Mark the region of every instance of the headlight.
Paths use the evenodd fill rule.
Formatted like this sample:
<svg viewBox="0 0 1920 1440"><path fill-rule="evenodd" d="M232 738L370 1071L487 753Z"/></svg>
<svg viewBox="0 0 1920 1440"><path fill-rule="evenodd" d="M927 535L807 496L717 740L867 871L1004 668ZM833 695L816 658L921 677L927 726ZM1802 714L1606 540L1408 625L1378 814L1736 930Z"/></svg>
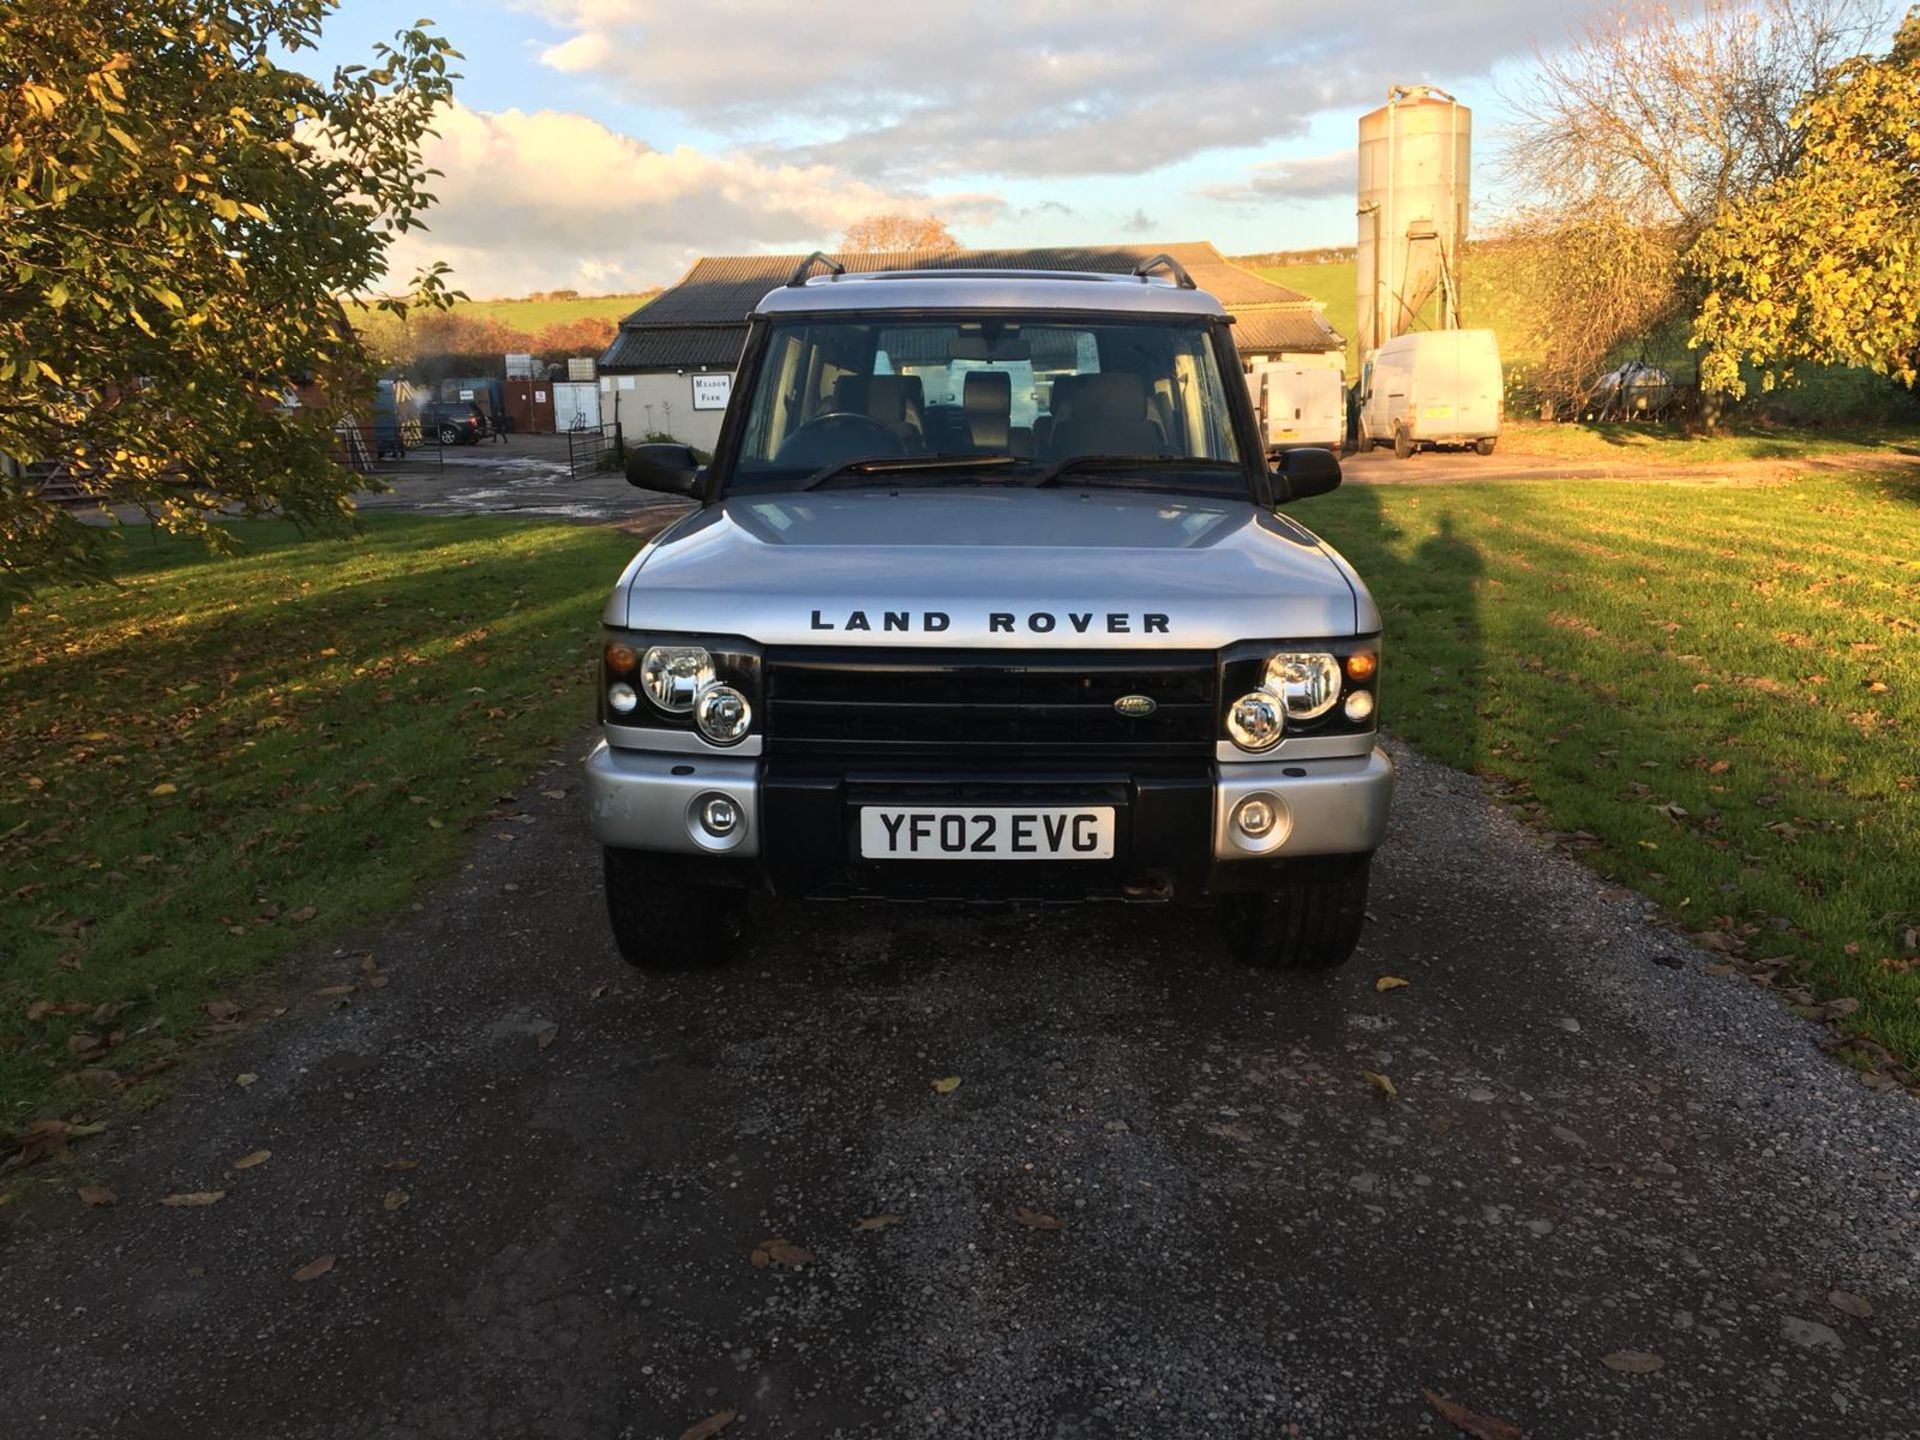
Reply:
<svg viewBox="0 0 1920 1440"><path fill-rule="evenodd" d="M746 696L732 686L712 683L700 691L695 707L695 721L701 733L710 741L719 745L732 745L745 737L751 725L752 712Z"/></svg>
<svg viewBox="0 0 1920 1440"><path fill-rule="evenodd" d="M1288 718L1300 720L1316 719L1330 710L1339 698L1341 683L1341 665L1334 655L1322 652L1278 654L1267 663L1264 687L1282 699Z"/></svg>
<svg viewBox="0 0 1920 1440"><path fill-rule="evenodd" d="M699 692L714 681L713 659L706 649L695 646L653 646L647 650L641 662L641 680L648 697L662 709L674 714L685 714L692 710Z"/></svg>
<svg viewBox="0 0 1920 1440"><path fill-rule="evenodd" d="M1268 749L1279 742L1284 732L1284 719L1279 698L1263 689L1244 695L1232 705L1227 718L1227 729L1235 744L1244 750L1259 751Z"/></svg>

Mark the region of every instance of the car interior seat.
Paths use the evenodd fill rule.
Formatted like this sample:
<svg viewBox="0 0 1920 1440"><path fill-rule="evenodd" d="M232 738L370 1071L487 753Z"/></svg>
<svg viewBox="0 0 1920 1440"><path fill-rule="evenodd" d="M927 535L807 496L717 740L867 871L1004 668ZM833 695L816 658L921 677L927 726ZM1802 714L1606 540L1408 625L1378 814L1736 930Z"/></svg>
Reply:
<svg viewBox="0 0 1920 1440"><path fill-rule="evenodd" d="M1048 454L1057 457L1085 454L1160 455L1169 453L1165 434L1158 422L1149 417L1149 393L1143 378L1130 372L1116 371L1078 377L1069 397L1069 413L1062 419L1057 410Z"/></svg>

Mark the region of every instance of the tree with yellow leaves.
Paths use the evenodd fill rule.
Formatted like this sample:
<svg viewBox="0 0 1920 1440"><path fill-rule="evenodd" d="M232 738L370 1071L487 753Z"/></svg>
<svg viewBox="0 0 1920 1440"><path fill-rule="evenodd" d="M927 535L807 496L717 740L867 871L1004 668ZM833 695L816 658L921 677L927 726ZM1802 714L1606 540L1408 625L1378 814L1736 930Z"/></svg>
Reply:
<svg viewBox="0 0 1920 1440"><path fill-rule="evenodd" d="M399 294L384 294L388 246L433 203L419 149L434 111L451 98L450 46L416 26L375 51L371 66L347 66L320 81L277 63L274 54L311 48L336 0L10 0L0 11L0 462L0 616L40 583L102 574L106 537L43 494L42 476L60 472L89 496L141 506L160 526L229 544L216 513L278 513L320 529L346 524L356 477L335 459L334 414L357 401L366 358L341 301L360 297L397 311L448 300L442 265L418 273ZM290 382L312 376L330 398L318 414L290 415L278 406Z"/></svg>
<svg viewBox="0 0 1920 1440"><path fill-rule="evenodd" d="M1807 99L1795 119L1803 141L1799 160L1788 175L1725 208L1693 249L1692 264L1708 286L1693 332L1693 343L1704 350L1702 385L1743 393L1742 361L1758 368L1761 387L1769 390L1802 361L1871 367L1912 388L1920 371L1920 7L1908 13L1887 56L1847 62Z"/></svg>

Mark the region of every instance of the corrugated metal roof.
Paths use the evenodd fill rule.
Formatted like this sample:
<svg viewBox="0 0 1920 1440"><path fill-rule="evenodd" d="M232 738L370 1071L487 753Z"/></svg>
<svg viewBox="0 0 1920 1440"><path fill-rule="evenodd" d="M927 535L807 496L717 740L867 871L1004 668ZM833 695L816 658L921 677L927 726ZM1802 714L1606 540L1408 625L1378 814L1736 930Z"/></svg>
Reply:
<svg viewBox="0 0 1920 1440"><path fill-rule="evenodd" d="M1286 351L1291 352L1314 353L1344 350L1344 339L1328 325L1318 311L1309 307L1289 306L1233 309L1233 336L1237 348L1243 355Z"/></svg>
<svg viewBox="0 0 1920 1440"><path fill-rule="evenodd" d="M733 368L737 364L746 339L747 325L743 322L715 326L711 324L624 325L598 363L601 370L622 371L657 369Z"/></svg>
<svg viewBox="0 0 1920 1440"><path fill-rule="evenodd" d="M1184 242L1168 244L861 253L835 256L850 272L956 268L1126 274L1154 255L1166 252L1188 269L1198 287L1216 296L1236 317L1235 340L1243 351L1281 350L1318 351L1343 349L1345 341L1326 323L1309 297L1230 263L1210 242ZM702 257L678 282L622 322L622 330L599 363L603 371L734 365L744 343L746 317L767 292L783 284L804 255L746 255Z"/></svg>

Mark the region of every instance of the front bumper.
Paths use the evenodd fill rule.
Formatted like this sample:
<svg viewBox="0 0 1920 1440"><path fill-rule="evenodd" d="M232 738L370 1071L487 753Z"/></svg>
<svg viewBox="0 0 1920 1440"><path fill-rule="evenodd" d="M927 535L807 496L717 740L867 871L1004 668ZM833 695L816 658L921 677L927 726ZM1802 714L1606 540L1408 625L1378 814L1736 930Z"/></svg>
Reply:
<svg viewBox="0 0 1920 1440"><path fill-rule="evenodd" d="M1137 764L1125 767L944 769L931 762L908 767L667 754L610 747L602 741L587 758L585 771L593 833L603 845L680 858L688 879L800 896L918 898L1196 899L1223 892L1258 888L1289 861L1308 856L1372 853L1384 839L1395 772L1384 751L1338 758L1250 763ZM858 852L857 811L864 804L941 806L989 803L1110 805L1116 812L1117 852L1111 861L865 861ZM1269 798L1280 815L1273 832L1257 842L1240 837L1232 822L1238 804L1257 793ZM699 823L700 808L713 795L733 800L739 822L723 839L707 834Z"/></svg>

